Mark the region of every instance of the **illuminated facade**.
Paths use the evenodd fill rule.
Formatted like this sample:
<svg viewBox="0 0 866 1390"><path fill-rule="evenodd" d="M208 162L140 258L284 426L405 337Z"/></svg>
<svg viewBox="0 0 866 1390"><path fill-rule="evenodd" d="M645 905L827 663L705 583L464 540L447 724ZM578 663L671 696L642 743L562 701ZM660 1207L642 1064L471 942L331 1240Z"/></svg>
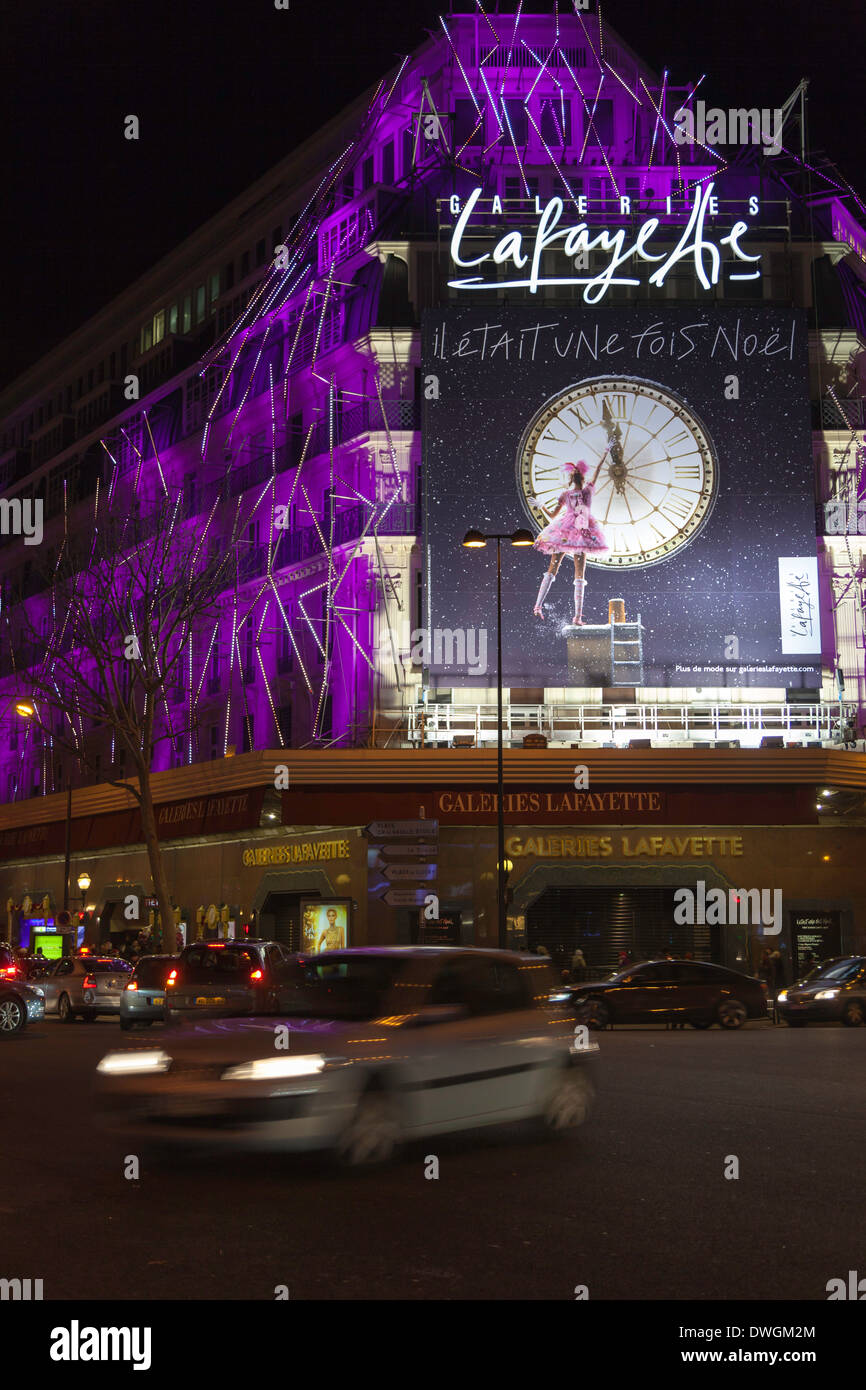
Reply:
<svg viewBox="0 0 866 1390"><path fill-rule="evenodd" d="M699 81L679 87L649 68L596 15L483 11L466 5L442 20L440 31L368 93L8 389L0 402L0 484L5 499L43 502L44 532L39 550L5 536L0 558L3 623L21 602L46 603L37 562L43 547L56 552L64 524L84 526L96 486L163 486L182 495L185 518L205 516L215 503L226 528L239 507L246 540L218 622L196 635L188 671L167 702L157 772L257 749L372 746L496 739L489 684L421 699L430 682L415 638L424 623L421 313L448 302L579 304L798 306L809 314L813 453L823 637L822 688L789 704L785 689L642 689L622 716L616 695L582 688L511 691L509 738L537 729L553 743L621 741L656 732L661 705L679 738L759 740L768 732L809 743L839 739L837 667L844 673L846 714L863 723L866 570L863 405L866 263L860 204L833 167L801 151L797 95L784 109L778 151L753 137L735 147L711 144L711 124L682 121L704 95ZM66 774L51 747L10 708L27 681L3 659L0 801L13 802L61 790ZM81 731L100 776L123 775L110 746ZM697 139L680 143L685 124Z"/></svg>

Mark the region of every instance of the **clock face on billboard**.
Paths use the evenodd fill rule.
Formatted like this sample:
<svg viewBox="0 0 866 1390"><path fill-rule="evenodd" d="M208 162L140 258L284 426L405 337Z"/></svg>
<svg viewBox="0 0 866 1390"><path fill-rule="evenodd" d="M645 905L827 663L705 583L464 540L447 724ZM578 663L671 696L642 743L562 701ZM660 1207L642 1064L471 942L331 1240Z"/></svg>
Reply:
<svg viewBox="0 0 866 1390"><path fill-rule="evenodd" d="M518 486L526 511L539 528L546 526L556 511L567 481L564 464L585 460L590 481L601 461L591 509L606 538L611 553L598 557L587 555L589 563L615 569L645 567L665 560L678 553L695 538L710 515L718 490L718 468L715 450L707 430L693 410L668 389L641 377L606 377L583 381L557 394L543 405L524 432L517 458Z"/></svg>

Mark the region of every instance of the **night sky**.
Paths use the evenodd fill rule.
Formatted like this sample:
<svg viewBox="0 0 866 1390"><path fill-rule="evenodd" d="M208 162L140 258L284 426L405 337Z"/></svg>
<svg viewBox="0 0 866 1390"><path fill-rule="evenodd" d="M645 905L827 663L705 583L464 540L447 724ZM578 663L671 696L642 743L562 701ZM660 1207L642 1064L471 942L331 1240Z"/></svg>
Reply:
<svg viewBox="0 0 866 1390"><path fill-rule="evenodd" d="M356 96L437 26L447 0L290 1L289 12L275 10L271 0L147 0L134 4L89 0L84 5L34 0L5 10L3 29L4 144L6 155L2 269L3 332L0 336L0 384L6 384ZM813 148L824 148L863 195L866 191L862 130L862 65L866 42L866 7L861 0L728 0L716 6L700 0L611 0L602 13L638 53L658 69L668 65L674 84L707 74L703 97L720 105L780 106L802 76L811 76L810 119ZM123 140L123 116L138 114L143 134L138 143Z"/></svg>

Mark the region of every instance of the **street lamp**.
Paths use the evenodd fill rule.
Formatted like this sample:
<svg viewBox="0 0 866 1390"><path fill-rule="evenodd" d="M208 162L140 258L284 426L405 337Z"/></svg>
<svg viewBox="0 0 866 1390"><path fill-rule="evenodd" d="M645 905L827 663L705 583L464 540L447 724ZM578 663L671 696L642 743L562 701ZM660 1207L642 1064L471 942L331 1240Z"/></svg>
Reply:
<svg viewBox="0 0 866 1390"><path fill-rule="evenodd" d="M506 867L504 836L503 724L502 649L501 545L502 540L506 540L515 548L530 547L534 544L534 538L528 530L519 529L513 533L495 533L485 534L471 528L463 538L462 545L466 548L477 549L484 548L488 540L495 540L497 549L497 709L498 713L497 734L497 826L498 832L497 865L498 944L500 949L507 949L506 883L509 871Z"/></svg>
<svg viewBox="0 0 866 1390"><path fill-rule="evenodd" d="M77 878L77 884L82 900L82 915L85 911L86 896L91 884L91 877L86 871L82 871Z"/></svg>

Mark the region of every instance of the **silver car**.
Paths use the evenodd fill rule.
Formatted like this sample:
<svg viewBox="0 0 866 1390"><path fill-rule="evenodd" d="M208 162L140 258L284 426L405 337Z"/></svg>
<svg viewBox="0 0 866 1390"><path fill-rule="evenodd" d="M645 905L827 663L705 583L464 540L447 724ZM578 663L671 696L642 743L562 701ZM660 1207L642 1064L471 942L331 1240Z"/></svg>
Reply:
<svg viewBox="0 0 866 1390"><path fill-rule="evenodd" d="M386 1161L401 1141L533 1117L552 1130L570 1129L584 1122L594 1096L587 1063L594 1044L577 1051L571 1014L550 1000L557 984L549 964L536 957L458 948L386 947L327 952L302 959L292 1011L286 1017L205 1019L163 1036L160 1047L114 1051L100 1061L97 1080L102 1110L110 1126L153 1139L290 1150L333 1149L348 1165Z"/></svg>
<svg viewBox="0 0 866 1390"><path fill-rule="evenodd" d="M155 1021L166 1022L166 977L177 961L177 957L172 955L151 955L140 958L136 963L131 977L127 982L121 994L119 1023L121 1030L128 1031L138 1024L149 1027Z"/></svg>
<svg viewBox="0 0 866 1390"><path fill-rule="evenodd" d="M90 956L59 959L50 974L39 980L39 986L45 997L45 1014L57 1014L61 1021L71 1023L77 1016L92 1022L100 1014L119 1016L122 993L132 974L132 966L120 958Z"/></svg>

